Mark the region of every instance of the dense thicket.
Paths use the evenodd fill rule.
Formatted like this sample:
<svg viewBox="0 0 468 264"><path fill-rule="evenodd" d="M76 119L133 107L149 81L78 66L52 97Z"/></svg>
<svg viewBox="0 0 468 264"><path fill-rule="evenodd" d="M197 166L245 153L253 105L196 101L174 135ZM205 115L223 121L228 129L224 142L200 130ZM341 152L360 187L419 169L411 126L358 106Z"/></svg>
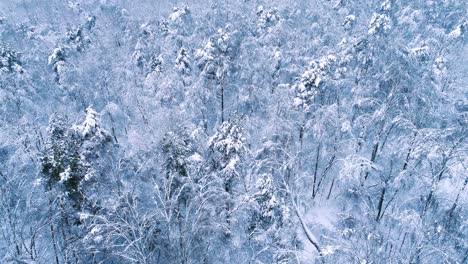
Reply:
<svg viewBox="0 0 468 264"><path fill-rule="evenodd" d="M129 1L107 0L99 1L0 1L0 263L404 263L467 263L468 101L467 3L461 0L309 1Z"/></svg>

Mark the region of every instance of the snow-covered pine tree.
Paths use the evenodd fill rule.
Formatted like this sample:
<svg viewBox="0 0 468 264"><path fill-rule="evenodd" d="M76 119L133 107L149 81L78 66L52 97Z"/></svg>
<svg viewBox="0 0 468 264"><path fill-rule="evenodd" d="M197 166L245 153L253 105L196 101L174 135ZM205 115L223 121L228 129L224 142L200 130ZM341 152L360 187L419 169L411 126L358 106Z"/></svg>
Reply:
<svg viewBox="0 0 468 264"><path fill-rule="evenodd" d="M23 69L21 65L21 62L19 58L19 54L17 52L13 51L2 45L0 45L0 71L6 73L16 72L22 74L24 70Z"/></svg>
<svg viewBox="0 0 468 264"><path fill-rule="evenodd" d="M175 61L175 66L178 71L183 75L189 75L191 71L191 68L190 57L186 48L181 48L179 51Z"/></svg>
<svg viewBox="0 0 468 264"><path fill-rule="evenodd" d="M226 192L231 193L232 189L232 182L233 178L241 177L242 161L248 152L247 142L241 125L241 121L239 117L232 117L223 123L222 123L217 132L209 139L209 150L211 154L211 165L223 180L224 187Z"/></svg>
<svg viewBox="0 0 468 264"><path fill-rule="evenodd" d="M192 175L194 170L194 165L201 161L201 156L195 151L193 143L189 136L183 128L179 130L166 133L161 143L162 152L164 161L163 162L163 172L165 173L167 184L167 189L166 191L169 199L175 199L176 203L184 203L185 200L189 199L191 190L196 179L196 175Z"/></svg>
<svg viewBox="0 0 468 264"><path fill-rule="evenodd" d="M100 121L99 114L90 107L86 109L87 114L85 120L81 125L70 127L66 122L64 118L55 113L50 119L48 130L48 143L46 151L42 159L42 172L47 179L49 191L57 184L63 185L64 194L73 202L72 206L78 211L84 210L85 204L92 200L90 196L95 196L92 191L88 191L91 185L86 182L93 180L98 174L105 175L103 168L99 163L104 150L103 147L112 140L108 132L100 127ZM103 179L100 179L101 182L107 182Z"/></svg>
<svg viewBox="0 0 468 264"><path fill-rule="evenodd" d="M85 169L84 165L80 157L80 151L81 143L79 139L75 137L72 130L63 117L58 114L54 114L50 119L48 129L47 127L48 139L47 148L41 160L42 166L42 172L46 178L48 191L58 188L62 192L65 197L71 201L73 207L78 211L82 209L84 197L80 189L80 185Z"/></svg>
<svg viewBox="0 0 468 264"><path fill-rule="evenodd" d="M299 81L295 86L296 94L294 101L294 106L301 106L305 111L309 111L310 106L314 103L314 98L324 92L322 89L325 87L326 82L335 77L337 70L337 66L338 62L336 56L332 55L328 55L323 57L316 61L312 61L309 67L302 75Z"/></svg>
<svg viewBox="0 0 468 264"><path fill-rule="evenodd" d="M110 133L102 127L101 122L100 114L95 111L90 105L86 110L86 116L82 124L73 126L72 129L81 142L79 151L80 161L84 169L83 174L81 177L79 187L86 200L88 206L87 210L96 210L93 208L106 200L115 190L120 184L116 178L112 177L111 170L113 154L112 152L116 150L115 146L112 141Z"/></svg>
<svg viewBox="0 0 468 264"><path fill-rule="evenodd" d="M264 6L259 6L257 7L257 11L256 13L258 17L257 24L257 33L260 35L264 34L269 32L271 27L275 26L279 21L280 19L278 14L278 10L275 8L269 9L271 10L265 10Z"/></svg>
<svg viewBox="0 0 468 264"><path fill-rule="evenodd" d="M243 180L243 172L244 167L242 163L248 152L247 142L243 132L239 117L235 116L221 124L217 132L210 138L208 147L211 171L214 178L220 185L221 189L220 195L225 197L225 209L224 214L226 215L227 229L226 234L230 235L230 225L231 211L234 204L235 192L236 186L234 181L239 179Z"/></svg>
<svg viewBox="0 0 468 264"><path fill-rule="evenodd" d="M195 53L195 57L197 60L197 64L202 76L204 77L210 86L214 86L216 94L219 94L220 100L220 122L224 123L225 107L225 97L226 81L231 69L232 54L232 45L229 33L222 29L219 29L216 34L208 40L204 48L198 49Z"/></svg>
<svg viewBox="0 0 468 264"><path fill-rule="evenodd" d="M66 47L61 45L53 50L51 55L48 58L48 64L52 66L55 73L55 80L57 83L61 83L61 79L63 74L65 70L66 52Z"/></svg>
<svg viewBox="0 0 468 264"><path fill-rule="evenodd" d="M258 227L263 229L267 229L272 226L275 221L275 209L277 208L278 204L275 196L273 182L273 178L271 174L261 174L258 179L255 186L255 191L252 197L258 206L258 209L254 213L252 220L252 224Z"/></svg>

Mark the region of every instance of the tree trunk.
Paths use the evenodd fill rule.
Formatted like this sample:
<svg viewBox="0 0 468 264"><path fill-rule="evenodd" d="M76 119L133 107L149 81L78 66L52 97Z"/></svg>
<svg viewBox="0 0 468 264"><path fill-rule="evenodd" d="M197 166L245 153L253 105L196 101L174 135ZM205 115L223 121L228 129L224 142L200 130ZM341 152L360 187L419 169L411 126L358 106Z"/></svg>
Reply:
<svg viewBox="0 0 468 264"><path fill-rule="evenodd" d="M377 222L381 219L382 215L383 204L384 202L386 190L386 189L385 185L382 190L378 205L378 210L377 214L376 219Z"/></svg>
<svg viewBox="0 0 468 264"><path fill-rule="evenodd" d="M320 256L323 256L322 251L317 240L313 234L304 222L303 217L299 211L299 210L293 200L293 205L296 215L297 215L304 233L309 241L319 253ZM325 263L323 259L321 259L322 263Z"/></svg>
<svg viewBox="0 0 468 264"><path fill-rule="evenodd" d="M221 84L221 123L224 123L224 87L222 83Z"/></svg>
<svg viewBox="0 0 468 264"><path fill-rule="evenodd" d="M327 196L327 201L329 199L332 191L333 185L334 187L335 178L333 178L329 191L328 195Z"/></svg>
<svg viewBox="0 0 468 264"><path fill-rule="evenodd" d="M316 194L316 186L317 176L319 160L320 148L321 144L319 143L317 147L316 157L315 162L314 172L313 183L312 194L312 198L315 198Z"/></svg>
<svg viewBox="0 0 468 264"><path fill-rule="evenodd" d="M55 233L55 228L53 222L53 216L52 203L52 199L49 193L49 223L51 235L53 246L55 257L56 264L60 264L58 254L57 247L57 243ZM50 188L49 191L50 193Z"/></svg>
<svg viewBox="0 0 468 264"><path fill-rule="evenodd" d="M377 156L378 148L379 148L379 144L378 142L374 144L373 149L371 156L370 162L374 163ZM362 186L363 186L368 177L370 173L368 170L365 175L364 180L362 184Z"/></svg>

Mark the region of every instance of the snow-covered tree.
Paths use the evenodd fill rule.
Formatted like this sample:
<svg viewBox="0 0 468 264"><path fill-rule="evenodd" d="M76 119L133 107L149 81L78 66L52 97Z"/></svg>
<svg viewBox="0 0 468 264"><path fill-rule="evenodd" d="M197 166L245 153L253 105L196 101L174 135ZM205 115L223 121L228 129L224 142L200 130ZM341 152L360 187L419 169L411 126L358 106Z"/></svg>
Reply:
<svg viewBox="0 0 468 264"><path fill-rule="evenodd" d="M83 197L79 187L85 170L80 155L79 150L81 143L74 135L64 118L57 114L54 114L50 119L47 131L49 136L48 144L46 152L42 158L42 173L45 175L49 191L56 187L56 185L63 185L63 192L73 203L72 205L79 210L81 209L83 201Z"/></svg>
<svg viewBox="0 0 468 264"><path fill-rule="evenodd" d="M183 48L181 48L176 58L175 62L175 66L178 71L183 75L189 75L191 71L191 67L190 58L187 49Z"/></svg>
<svg viewBox="0 0 468 264"><path fill-rule="evenodd" d="M307 111L309 110L310 106L314 101L314 97L318 95L325 86L326 81L330 79L334 78L337 73L337 58L333 55L329 55L324 57L317 61L313 61L310 66L302 75L299 81L296 85L296 97L294 100L294 105L303 107Z"/></svg>
<svg viewBox="0 0 468 264"><path fill-rule="evenodd" d="M14 51L10 50L4 46L0 46L0 71L4 72L5 73L16 72L21 74L25 70L21 67L21 63L19 59L19 55Z"/></svg>
<svg viewBox="0 0 468 264"><path fill-rule="evenodd" d="M212 154L211 157L211 164L214 170L216 170L224 180L223 180L226 192L231 192L231 182L233 178L241 177L242 162L244 158L248 153L248 149L245 136L241 125L241 121L238 117L234 117L222 123L215 135L212 136L209 141L209 149Z"/></svg>
<svg viewBox="0 0 468 264"><path fill-rule="evenodd" d="M273 8L269 10L265 10L263 6L259 6L257 7L257 11L256 13L258 17L257 27L257 31L260 35L261 34L266 31L267 31L271 30L268 28L275 26L278 21L280 20L278 14L278 10L274 8Z"/></svg>
<svg viewBox="0 0 468 264"><path fill-rule="evenodd" d="M198 49L195 53L195 57L202 76L208 80L208 84L209 86L211 81L217 95L219 92L220 102L220 122L224 123L225 108L226 82L232 67L231 62L233 58L232 53L232 45L229 33L220 28L216 34L208 40L204 48Z"/></svg>
<svg viewBox="0 0 468 264"><path fill-rule="evenodd" d="M185 131L182 129L179 131L170 132L166 133L161 144L163 156L164 154L163 170L166 176L168 190L167 191L170 199L175 197L177 201L182 202L190 198L190 190L194 187L192 185L196 179L196 175L194 175L197 164L202 161L202 157L195 150L192 141Z"/></svg>
<svg viewBox="0 0 468 264"><path fill-rule="evenodd" d="M466 44L467 27L466 1L444 0L420 1L401 0L359 1L189 1L51 1L0 1L0 263L383 263L466 263L467 167L467 130L468 120Z"/></svg>
<svg viewBox="0 0 468 264"><path fill-rule="evenodd" d="M257 181L255 187L255 193L253 194L253 198L258 205L258 212L255 212L252 220L252 224L260 227L261 228L268 229L275 221L275 209L279 206L274 193L273 178L270 174L262 174Z"/></svg>
<svg viewBox="0 0 468 264"><path fill-rule="evenodd" d="M225 197L225 209L223 213L225 216L227 224L226 232L229 236L230 232L231 216L235 200L236 184L239 180L243 181L243 173L244 167L243 162L248 154L248 149L246 139L243 134L240 117L233 117L223 123L215 134L209 140L208 148L209 154L209 162L214 180L218 183L221 190L219 192L220 197Z"/></svg>

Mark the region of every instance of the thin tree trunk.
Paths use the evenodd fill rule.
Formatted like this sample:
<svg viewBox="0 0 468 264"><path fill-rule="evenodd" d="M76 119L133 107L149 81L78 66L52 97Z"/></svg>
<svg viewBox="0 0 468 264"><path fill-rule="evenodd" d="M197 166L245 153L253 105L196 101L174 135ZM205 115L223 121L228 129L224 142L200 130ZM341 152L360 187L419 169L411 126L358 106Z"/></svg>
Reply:
<svg viewBox="0 0 468 264"><path fill-rule="evenodd" d="M450 219L458 204L459 199L461 194L464 190L468 182L468 177L466 178L465 179L464 184L463 186L457 195L457 196L453 204L449 210L449 214L448 219Z"/></svg>
<svg viewBox="0 0 468 264"><path fill-rule="evenodd" d="M336 158L335 154L334 154L328 163L326 167L322 173L320 178L319 180L316 188L317 192L320 190L320 187L326 176L333 165L334 162Z"/></svg>
<svg viewBox="0 0 468 264"><path fill-rule="evenodd" d="M334 185L335 179L336 178L333 178L329 191L328 195L327 196L327 201L329 199Z"/></svg>
<svg viewBox="0 0 468 264"><path fill-rule="evenodd" d="M187 263L186 256L185 252L186 252L184 244L184 239L183 235L184 231L183 232L182 215L180 210L181 206L181 202L179 200L178 205L178 210L177 214L179 229L179 238L180 256L181 260L180 258L181 263Z"/></svg>
<svg viewBox="0 0 468 264"><path fill-rule="evenodd" d="M379 144L378 142L374 144L373 149L371 156L370 162L374 163L377 156L378 148L379 148ZM367 179L370 173L368 170L365 175L364 180L362 184L363 187L364 183Z"/></svg>
<svg viewBox="0 0 468 264"><path fill-rule="evenodd" d="M317 147L316 157L315 162L314 172L313 183L312 194L312 198L315 198L316 194L316 186L317 176L319 160L320 148L321 144L319 143Z"/></svg>
<svg viewBox="0 0 468 264"><path fill-rule="evenodd" d="M406 231L403 237L402 242L400 246L400 247L399 251L400 253L403 247L408 233Z"/></svg>
<svg viewBox="0 0 468 264"><path fill-rule="evenodd" d="M49 193L49 223L51 235L53 246L55 257L56 264L60 264L58 254L57 247L57 243L55 235L55 228L53 223L53 219L52 214L53 216L52 204L52 200ZM49 190L50 192L50 189Z"/></svg>
<svg viewBox="0 0 468 264"><path fill-rule="evenodd" d="M308 240L314 247L318 252L320 256L323 256L321 248L318 241L314 235L307 226L302 215L299 210L297 206L293 196L289 188L289 184L288 184L284 182L286 189L288 195L289 193L291 200L291 202L294 210L299 220L302 229L305 235ZM324 263L324 259L321 259L322 263Z"/></svg>
<svg viewBox="0 0 468 264"><path fill-rule="evenodd" d="M319 253L320 256L323 256L321 248L316 238L304 222L303 217L299 211L299 210L293 200L293 206L296 214L299 220L304 233L309 241ZM322 263L324 263L324 261L325 260L321 259Z"/></svg>
<svg viewBox="0 0 468 264"><path fill-rule="evenodd" d="M385 197L386 189L385 185L382 190L378 205L378 212L376 218L377 223L381 218L382 210Z"/></svg>
<svg viewBox="0 0 468 264"><path fill-rule="evenodd" d="M221 123L224 123L224 86L221 82Z"/></svg>

